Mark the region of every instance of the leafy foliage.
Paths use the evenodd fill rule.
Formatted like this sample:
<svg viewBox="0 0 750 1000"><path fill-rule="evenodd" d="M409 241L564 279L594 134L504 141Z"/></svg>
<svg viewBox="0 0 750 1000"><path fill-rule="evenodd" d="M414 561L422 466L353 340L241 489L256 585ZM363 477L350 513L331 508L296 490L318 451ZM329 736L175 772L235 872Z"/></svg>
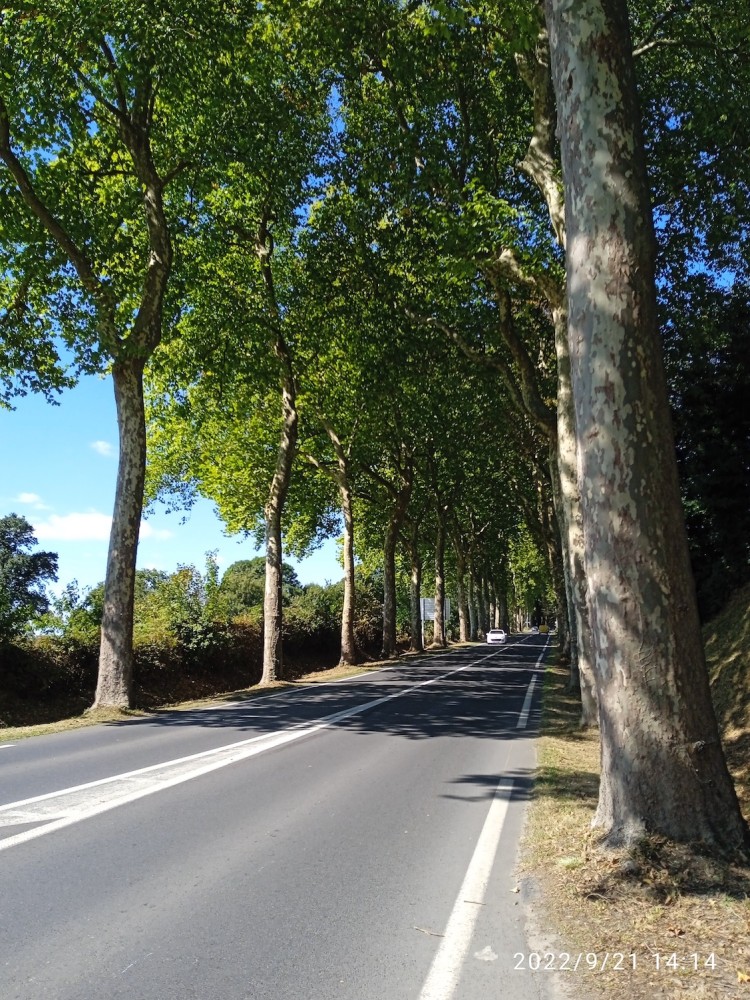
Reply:
<svg viewBox="0 0 750 1000"><path fill-rule="evenodd" d="M679 306L678 319L668 326L666 344L676 435L678 461L694 572L702 615L706 618L717 611L733 591L750 579L750 416L747 404L750 387L750 287L738 285L727 291L696 275L683 296L672 293Z"/></svg>
<svg viewBox="0 0 750 1000"><path fill-rule="evenodd" d="M35 619L45 612L48 606L48 598L44 591L44 582L57 580L57 555L50 552L31 552L37 542L32 525L21 516L12 513L0 519L0 641L6 641L24 633Z"/></svg>

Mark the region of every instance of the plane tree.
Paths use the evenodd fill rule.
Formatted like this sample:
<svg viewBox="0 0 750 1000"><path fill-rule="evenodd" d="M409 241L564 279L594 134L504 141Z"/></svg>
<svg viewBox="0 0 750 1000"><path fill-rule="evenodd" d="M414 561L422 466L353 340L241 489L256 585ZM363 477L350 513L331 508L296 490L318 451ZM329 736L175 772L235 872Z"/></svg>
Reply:
<svg viewBox="0 0 750 1000"><path fill-rule="evenodd" d="M627 6L620 0L594 0L576 7L545 0L559 118L566 210L569 338L580 462L586 571L590 578L601 727L602 775L595 823L608 845L631 844L648 831L678 840L701 841L723 850L748 852L750 839L726 765L711 700L680 499L656 311L655 245Z"/></svg>
<svg viewBox="0 0 750 1000"><path fill-rule="evenodd" d="M1 23L3 84L0 88L0 192L3 204L3 248L5 323L13 323L17 361L48 370L56 347L51 338L58 335L85 369L109 371L113 379L120 441L117 483L106 576L96 705L128 705L131 687L134 573L143 495L146 444L143 399L143 371L163 340L173 335L180 306L180 241L194 223L212 171L207 168L214 137L223 133L227 92L241 93L251 79L257 113L267 112L279 95L264 74L268 35L256 30L263 17L253 4L188 3L177 17L171 4L157 3L147 6L126 0L113 4L51 0L48 4L5 4ZM41 332L43 344L30 355L29 337Z"/></svg>

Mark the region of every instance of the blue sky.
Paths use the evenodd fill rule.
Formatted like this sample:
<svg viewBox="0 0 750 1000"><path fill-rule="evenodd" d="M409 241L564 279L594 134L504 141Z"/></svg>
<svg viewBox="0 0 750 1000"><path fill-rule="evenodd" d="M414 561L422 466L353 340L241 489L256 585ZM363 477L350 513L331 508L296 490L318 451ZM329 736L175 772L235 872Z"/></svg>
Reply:
<svg viewBox="0 0 750 1000"><path fill-rule="evenodd" d="M13 411L0 410L0 517L13 512L24 516L34 527L40 548L59 553L59 582L56 590L75 579L83 586L93 586L104 578L117 466L117 426L111 378L83 377L78 386L60 396L58 407L37 396L22 397ZM236 560L256 556L253 540L226 536L210 502L201 500L189 514L167 513L161 505L142 524L137 566L172 571L180 564L194 564L203 570L206 551L217 550L222 570ZM289 558L303 583L335 581L342 577L335 540L330 540L303 562Z"/></svg>

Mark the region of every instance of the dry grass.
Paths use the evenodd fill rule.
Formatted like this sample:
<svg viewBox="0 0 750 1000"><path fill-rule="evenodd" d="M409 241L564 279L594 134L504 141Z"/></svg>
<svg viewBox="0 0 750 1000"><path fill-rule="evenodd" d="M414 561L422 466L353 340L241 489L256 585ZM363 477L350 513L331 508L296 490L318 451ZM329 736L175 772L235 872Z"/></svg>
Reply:
<svg viewBox="0 0 750 1000"><path fill-rule="evenodd" d="M599 852L589 830L598 792L598 735L581 731L577 725L579 706L565 691L566 673L557 667L548 672L545 694L545 725L539 748L539 776L525 841L523 868L533 873L541 889L541 915L557 939L556 951L597 955L597 971L569 972L563 980L575 996L605 997L609 1000L677 1000L688 996L708 1000L750 998L750 869L713 858L689 847L651 838L634 850L617 855ZM706 643L717 711L724 731L727 754L745 816L750 815L750 588L738 596L725 614L706 629ZM604 955L624 954L622 971L600 970Z"/></svg>

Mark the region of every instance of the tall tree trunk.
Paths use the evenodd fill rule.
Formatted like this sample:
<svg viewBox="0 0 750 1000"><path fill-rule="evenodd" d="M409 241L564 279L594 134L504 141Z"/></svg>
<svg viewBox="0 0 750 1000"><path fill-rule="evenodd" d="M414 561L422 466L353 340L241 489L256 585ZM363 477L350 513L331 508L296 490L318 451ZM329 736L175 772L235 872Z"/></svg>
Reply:
<svg viewBox="0 0 750 1000"><path fill-rule="evenodd" d="M466 560L459 532L457 530L453 535L454 550L456 561L457 591L459 626L459 640L464 643L469 639L470 633L469 613L466 589Z"/></svg>
<svg viewBox="0 0 750 1000"><path fill-rule="evenodd" d="M482 613L482 631L486 634L489 630L491 626L490 617L490 608L489 581L487 576L483 574L481 581Z"/></svg>
<svg viewBox="0 0 750 1000"><path fill-rule="evenodd" d="M510 631L510 624L508 611L507 592L505 586L502 586L498 593L498 601L499 619L500 623L499 627L508 632Z"/></svg>
<svg viewBox="0 0 750 1000"><path fill-rule="evenodd" d="M395 518L391 517L386 528L383 551L384 560L383 575L384 596L383 601L383 636L381 658L386 659L397 656L396 609L396 581L395 554L399 528Z"/></svg>
<svg viewBox="0 0 750 1000"><path fill-rule="evenodd" d="M566 212L569 337L576 423L586 569L589 580L600 710L602 773L595 823L610 846L636 842L646 831L683 841L702 841L726 850L749 851L750 839L724 759L711 699L684 527L656 314L653 234L626 0L545 0L560 128Z"/></svg>
<svg viewBox="0 0 750 1000"><path fill-rule="evenodd" d="M589 606L590 592L584 562L584 542L582 522L581 498L577 474L577 447L574 405L571 382L571 365L567 334L567 311L562 301L553 311L557 359L558 381L556 478L560 495L560 529L563 537L569 593L568 603L571 637L571 687L576 686L580 689L582 707L581 726L594 728L599 724L594 655L594 645L591 627Z"/></svg>
<svg viewBox="0 0 750 1000"><path fill-rule="evenodd" d="M434 620L433 647L446 647L446 635L444 614L445 602L445 572L444 568L445 556L445 527L444 516L438 511L434 559L435 581L435 615Z"/></svg>
<svg viewBox="0 0 750 1000"><path fill-rule="evenodd" d="M478 622L474 578L473 571L469 565L468 570L468 578L467 599L469 619L469 637L470 641L477 641L478 637Z"/></svg>
<svg viewBox="0 0 750 1000"><path fill-rule="evenodd" d="M565 573L570 651L571 690L581 691L583 725L592 726L598 724L592 638L588 611L588 589L583 562L583 546L576 466L575 416L570 383L570 359L567 336L567 319L565 286L550 273L534 279L551 308L555 333L555 343L558 366L558 389L555 443L557 475L553 472L556 511L561 532ZM518 68L533 96L534 129L527 152L520 166L535 184L545 200L557 241L564 251L566 242L564 203L557 153L555 98L550 65L548 34L545 26L541 24L536 46L517 55Z"/></svg>
<svg viewBox="0 0 750 1000"><path fill-rule="evenodd" d="M115 499L106 573L97 687L93 707L127 707L131 704L133 668L133 617L136 561L145 480L146 440L143 382L144 360L130 357L115 362L112 370L114 385L119 438L119 458Z"/></svg>
<svg viewBox="0 0 750 1000"><path fill-rule="evenodd" d="M410 565L410 652L423 652L423 647L421 606L420 601L421 596L422 562L417 545L409 545Z"/></svg>
<svg viewBox="0 0 750 1000"><path fill-rule="evenodd" d="M283 621L282 535L281 523L290 481L298 434L298 418L296 406L296 394L293 379L287 374L282 389L282 428L277 455L276 467L265 509L266 535L266 563L263 630L263 662L261 684L269 684L283 677L282 625Z"/></svg>
<svg viewBox="0 0 750 1000"><path fill-rule="evenodd" d="M395 500L384 538L384 591L383 614L383 640L381 656L384 660L398 656L396 640L396 577L395 560L396 546L411 496L412 484L411 466L409 468Z"/></svg>
<svg viewBox="0 0 750 1000"><path fill-rule="evenodd" d="M419 521L410 521L409 530L404 537L404 546L409 560L410 570L410 652L422 652L424 648L421 603L422 569L423 571L422 557L420 552Z"/></svg>
<svg viewBox="0 0 750 1000"><path fill-rule="evenodd" d="M344 588L341 630L341 646L340 665L352 665L359 662L359 655L356 647L354 626L355 600L354 520L353 511L352 492L348 484L348 479L341 478L339 487L344 525L343 549L344 571Z"/></svg>
<svg viewBox="0 0 750 1000"><path fill-rule="evenodd" d="M547 547L549 565L557 602L556 612L560 631L561 644L568 638L567 629L569 614L568 610L563 537L556 514L554 500L551 508L545 496L546 491L542 490L540 497L540 518L543 528L544 539ZM551 464L552 492L554 496L557 471L553 460Z"/></svg>

